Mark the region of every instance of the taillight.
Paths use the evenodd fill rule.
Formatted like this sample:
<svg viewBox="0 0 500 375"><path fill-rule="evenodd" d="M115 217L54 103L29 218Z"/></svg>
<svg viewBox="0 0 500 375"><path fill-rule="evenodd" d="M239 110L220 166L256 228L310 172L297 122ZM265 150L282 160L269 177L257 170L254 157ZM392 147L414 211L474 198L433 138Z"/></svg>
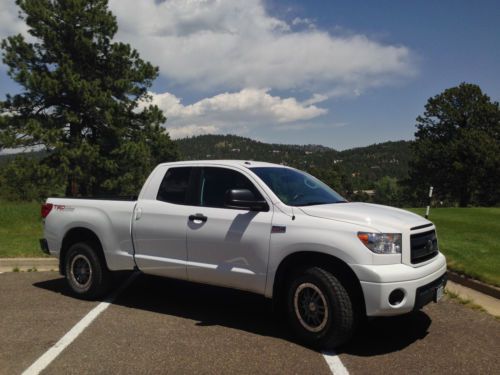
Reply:
<svg viewBox="0 0 500 375"><path fill-rule="evenodd" d="M42 218L46 218L48 216L52 209L53 208L53 204L49 203L43 203L41 207L41 216Z"/></svg>

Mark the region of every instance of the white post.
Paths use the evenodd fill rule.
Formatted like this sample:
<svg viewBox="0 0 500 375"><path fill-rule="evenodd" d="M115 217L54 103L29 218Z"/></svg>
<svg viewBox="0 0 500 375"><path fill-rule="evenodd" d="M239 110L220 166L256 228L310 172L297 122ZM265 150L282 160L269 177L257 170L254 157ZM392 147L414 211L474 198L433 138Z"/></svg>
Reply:
<svg viewBox="0 0 500 375"><path fill-rule="evenodd" d="M428 199L429 197L427 208L426 206L426 211L425 218L428 218L429 216L431 202L433 191L433 186L430 186L429 193Z"/></svg>

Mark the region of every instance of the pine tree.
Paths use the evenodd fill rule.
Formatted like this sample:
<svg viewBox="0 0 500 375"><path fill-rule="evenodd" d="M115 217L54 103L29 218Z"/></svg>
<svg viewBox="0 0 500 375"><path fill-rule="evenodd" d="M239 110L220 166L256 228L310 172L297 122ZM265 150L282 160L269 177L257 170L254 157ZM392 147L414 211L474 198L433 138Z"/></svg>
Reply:
<svg viewBox="0 0 500 375"><path fill-rule="evenodd" d="M127 44L112 41L118 27L115 16L108 10L108 0L17 0L21 17L27 24L30 37L26 38L21 35L11 36L2 41L3 61L7 66L9 76L23 88L20 94L6 95L6 100L0 103L0 148L36 148L46 150L49 155L40 162L66 178L66 195L135 194L152 167L159 162L177 159L176 147L161 125L166 119L158 107L146 104L149 98L148 89L158 74L158 68L141 59L137 51Z"/></svg>
<svg viewBox="0 0 500 375"><path fill-rule="evenodd" d="M441 94L429 99L426 105L424 114L417 118L416 140L413 146L414 158L410 165L411 186L415 189L420 189L425 195L429 185L433 185L438 199L458 202L461 207L465 207L472 202L483 205L493 205L500 201L500 108L498 102L494 102L476 85L463 83L458 86L444 90Z"/></svg>

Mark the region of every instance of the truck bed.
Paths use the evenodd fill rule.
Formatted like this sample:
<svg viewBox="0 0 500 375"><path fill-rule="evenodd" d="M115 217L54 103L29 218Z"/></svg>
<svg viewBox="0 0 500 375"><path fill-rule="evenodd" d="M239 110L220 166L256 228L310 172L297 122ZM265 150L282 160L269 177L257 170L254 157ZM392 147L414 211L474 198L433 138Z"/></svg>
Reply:
<svg viewBox="0 0 500 375"><path fill-rule="evenodd" d="M65 237L71 227L73 232L89 230L96 234L106 250L105 255L109 270L132 270L135 264L133 258L134 251L131 232L131 223L135 206L137 202L130 197L88 198L80 197L78 198L48 198L47 203L53 205L50 214L50 220L45 221L45 235L51 255L58 256Z"/></svg>

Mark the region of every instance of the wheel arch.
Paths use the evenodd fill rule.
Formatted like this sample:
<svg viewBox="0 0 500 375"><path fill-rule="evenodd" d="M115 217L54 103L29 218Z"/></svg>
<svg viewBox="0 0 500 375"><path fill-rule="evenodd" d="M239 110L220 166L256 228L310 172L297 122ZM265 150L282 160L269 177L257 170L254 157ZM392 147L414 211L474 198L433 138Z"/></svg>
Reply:
<svg viewBox="0 0 500 375"><path fill-rule="evenodd" d="M75 227L68 230L64 236L61 247L59 259L59 270L61 275L65 275L65 259L68 251L71 246L76 243L81 242L85 242L90 243L97 254L99 258L108 269L107 264L103 249L102 243L97 234L93 230L83 227Z"/></svg>
<svg viewBox="0 0 500 375"><path fill-rule="evenodd" d="M281 261L275 273L273 287L273 304L277 308L282 305L286 292L286 288L289 281L294 274L302 269L314 266L318 266L323 268L332 273L346 289L350 296L354 304L355 310L362 316L366 315L364 297L361 285L359 279L349 265L339 258L332 255L314 251L299 251L288 255Z"/></svg>

